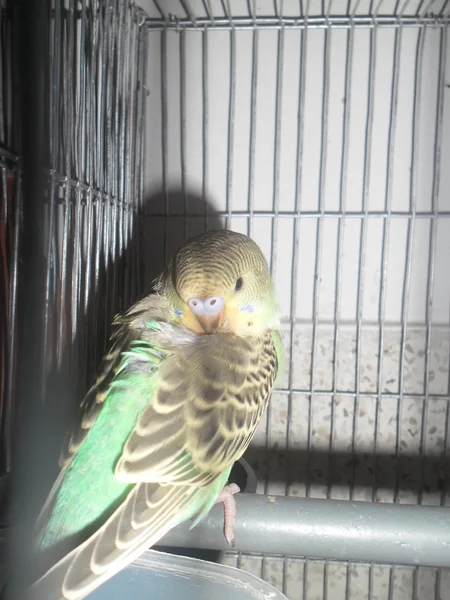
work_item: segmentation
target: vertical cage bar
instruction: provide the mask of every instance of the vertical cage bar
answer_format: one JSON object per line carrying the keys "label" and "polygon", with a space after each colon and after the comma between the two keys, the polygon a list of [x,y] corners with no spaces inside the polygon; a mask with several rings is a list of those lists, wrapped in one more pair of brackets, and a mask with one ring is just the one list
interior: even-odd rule
{"label": "vertical cage bar", "polygon": [[[351,78],[353,62],[354,26],[347,31],[346,42],[345,75],[345,97],[343,119],[343,147],[341,160],[340,175],[339,205],[342,216],[339,220],[338,229],[338,247],[336,267],[337,271],[335,305],[335,317],[333,347],[333,398],[336,398],[337,388],[339,349],[340,324],[341,318],[342,284],[343,243],[344,241],[346,220],[345,216],[346,206],[349,137],[351,106]],[[353,410],[352,435],[352,451],[353,463],[355,463],[356,420],[358,399],[355,395]],[[346,598],[349,598],[351,579],[351,571],[350,566],[347,562],[346,569]],[[348,496],[352,498],[354,490],[354,478],[352,478]]]}
{"label": "vertical cage bar", "polygon": [[110,243],[109,247],[110,261],[109,271],[111,275],[107,292],[108,308],[106,312],[105,333],[105,348],[108,343],[110,326],[117,309],[116,304],[120,273],[119,268],[120,239],[119,234],[122,221],[121,175],[119,164],[121,154],[120,149],[122,144],[121,133],[120,110],[121,103],[120,95],[123,70],[124,4],[120,0],[116,0],[115,12],[111,14],[112,24],[112,35],[111,39],[112,57],[110,65],[110,86],[113,91],[111,95],[111,119],[108,143],[111,161],[110,184],[109,239]]}
{"label": "vertical cage bar", "polygon": [[[291,270],[291,278],[292,282],[291,289],[290,306],[291,322],[289,344],[289,360],[288,383],[289,392],[288,399],[288,414],[286,430],[286,443],[289,451],[290,435],[291,431],[293,395],[292,390],[294,386],[294,351],[295,333],[297,321],[297,289],[296,280],[299,264],[300,224],[302,201],[303,151],[304,147],[304,122],[305,84],[307,49],[307,29],[299,31],[300,39],[300,62],[298,78],[298,111],[296,145],[296,152],[297,156],[295,178],[295,210],[293,240],[294,244],[293,258]],[[289,496],[289,487],[291,483],[291,462],[288,460],[285,494]],[[307,448],[310,444],[309,434],[308,433]],[[306,481],[306,487],[309,481],[308,475]],[[309,413],[309,422],[311,416]]]}
{"label": "vertical cage bar", "polygon": [[180,155],[181,181],[183,201],[184,219],[184,239],[187,239],[188,235],[188,200],[186,182],[186,161],[185,157],[186,153],[186,57],[185,59],[186,53],[185,49],[186,43],[186,31],[182,30],[180,33],[179,53],[180,67]]}
{"label": "vertical cage bar", "polygon": [[[333,345],[332,378],[333,384],[333,398],[335,398],[338,391],[337,387],[338,367],[340,322],[341,318],[342,284],[343,244],[345,234],[346,212],[347,175],[348,165],[348,145],[349,129],[351,106],[351,79],[353,52],[354,28],[350,28],[347,33],[346,48],[345,71],[345,98],[343,114],[343,146],[341,159],[340,172],[339,209],[341,216],[338,223],[336,267],[336,282],[335,299]],[[330,441],[332,451],[333,439],[332,435]],[[329,484],[330,496],[332,489],[330,480]],[[332,466],[330,463],[330,478]]]}
{"label": "vertical cage bar", "polygon": [[[436,572],[435,583],[435,599],[440,599],[441,583],[442,570],[437,568]],[[441,597],[443,597],[443,593],[442,595]]]}
{"label": "vertical cage bar", "polygon": [[[419,122],[421,103],[421,93],[424,47],[426,29],[422,28],[418,33],[416,53],[413,114],[413,130],[411,158],[410,181],[410,198],[409,202],[410,216],[408,227],[407,245],[402,304],[401,315],[402,326],[401,337],[400,356],[398,421],[400,421],[402,413],[404,383],[406,335],[408,322],[408,313],[410,294],[410,288],[412,264],[412,253],[415,231],[415,217],[417,201],[417,172],[418,156],[419,134]],[[394,501],[398,501],[400,478],[397,470],[395,489]]]}
{"label": "vertical cage bar", "polygon": [[[46,281],[45,286],[43,336],[42,349],[45,356],[49,343],[48,336],[48,331],[50,318],[51,298],[56,296],[52,290],[52,277],[54,254],[52,233],[55,227],[55,209],[58,193],[58,185],[54,173],[58,169],[59,129],[59,119],[49,118],[50,164],[52,175],[49,184],[48,198],[49,210],[48,216],[49,224],[49,234],[47,242]],[[60,64],[61,56],[61,13],[59,0],[54,0],[53,36],[49,46],[52,50],[53,62],[50,80],[54,85],[49,90],[49,117],[59,109]],[[45,377],[42,378],[41,401],[44,402],[46,387]],[[15,236],[19,236],[19,213],[17,213]],[[12,311],[16,309],[16,299],[11,302]],[[55,315],[53,314],[52,325],[55,331]],[[15,278],[17,282],[17,264]],[[18,210],[18,202],[15,209]]]}
{"label": "vertical cage bar", "polygon": [[14,223],[13,242],[9,282],[8,338],[9,359],[7,363],[7,382],[5,402],[5,471],[10,473],[13,456],[12,437],[13,421],[14,417],[13,412],[13,400],[16,396],[15,371],[17,356],[17,311],[18,289],[18,273],[19,247],[21,231],[20,221],[21,211],[21,182],[16,169],[16,180],[13,193],[14,205]]}
{"label": "vertical cage bar", "polygon": [[71,322],[72,328],[72,342],[74,341],[79,329],[80,305],[81,269],[81,239],[82,233],[81,216],[82,206],[81,208],[82,196],[81,187],[78,180],[73,193],[74,226],[73,231],[74,244],[73,245],[73,254],[71,284],[71,307],[72,318]]}
{"label": "vertical cage bar", "polygon": [[138,144],[136,125],[138,114],[138,104],[139,92],[137,88],[138,84],[138,69],[139,65],[138,44],[138,37],[139,27],[136,22],[138,17],[136,9],[133,5],[129,11],[128,46],[128,82],[128,96],[126,116],[125,143],[125,178],[124,233],[125,255],[125,269],[122,284],[123,288],[122,309],[126,309],[136,298],[136,267],[135,260],[137,249],[136,236],[136,214],[139,201],[139,197],[132,188],[133,174],[138,178],[136,159],[136,151]]}
{"label": "vertical cage bar", "polygon": [[[310,394],[308,401],[308,422],[307,445],[307,458],[305,496],[309,498],[311,489],[311,452],[312,434],[311,427],[313,403],[312,400],[312,394]],[[306,27],[302,33],[302,59],[303,89],[305,95],[306,93],[306,68],[307,36],[308,30]],[[305,559],[303,570],[303,585],[302,590],[303,600],[307,600],[308,594],[309,562],[308,556]],[[310,0],[307,0],[306,15],[306,26],[308,23],[308,18],[310,7]],[[312,358],[311,361],[311,378],[313,378],[313,369]],[[301,11],[303,16],[303,0],[300,0],[301,4]],[[301,109],[304,114],[302,108],[304,104],[305,96],[303,96],[302,101],[303,101]],[[298,207],[300,210],[300,202]],[[298,221],[299,225],[300,227],[300,221]]]}
{"label": "vertical cage bar", "polygon": [[124,297],[124,307],[128,306],[138,298],[138,278],[140,254],[139,243],[139,234],[142,227],[142,221],[138,218],[141,200],[138,183],[141,177],[138,162],[138,155],[140,144],[140,137],[138,127],[140,116],[141,97],[145,97],[145,91],[141,77],[140,37],[141,26],[143,19],[139,9],[133,8],[130,29],[130,64],[135,65],[131,76],[131,90],[127,131],[127,151],[130,155],[127,167],[127,204],[129,212],[127,218],[127,261],[126,265],[127,271],[126,285],[128,289]]}
{"label": "vertical cage bar", "polygon": [[[83,158],[82,143],[85,108],[84,103],[85,96],[84,91],[86,85],[85,76],[85,59],[83,43],[85,28],[84,12],[83,7],[85,2],[82,2],[81,21],[76,17],[74,23],[74,63],[75,67],[73,75],[73,102],[74,118],[73,123],[75,135],[70,136],[71,142],[73,139],[73,157],[74,177],[77,182],[74,191],[74,241],[72,269],[71,295],[72,315],[72,340],[73,342],[79,328],[80,306],[80,289],[82,284],[81,275],[81,238],[82,234],[81,215],[82,191],[79,183],[84,180],[84,171],[82,163]],[[82,356],[78,357],[82,360]]]}
{"label": "vertical cage bar", "polygon": [[[13,357],[9,355],[9,344],[12,331],[8,320],[10,312],[8,257],[8,245],[9,239],[8,228],[14,216],[8,209],[8,196],[14,194],[14,190],[8,195],[8,170],[0,156],[1,193],[0,212],[0,266],[2,309],[0,316],[0,437],[1,441],[0,452],[1,459],[0,468],[0,475],[9,471],[10,449],[10,442],[9,419],[8,398],[9,394],[7,386],[9,382],[9,371],[13,366]],[[3,98],[2,90],[0,87],[0,103]],[[0,53],[0,68],[3,67]],[[2,109],[0,104],[0,122],[2,117],[1,113]],[[0,16],[0,28],[2,24]],[[14,343],[14,336],[12,342]]]}
{"label": "vertical cage bar", "polygon": [[120,299],[120,310],[125,310],[135,298],[132,295],[133,291],[132,272],[132,253],[134,249],[134,243],[132,238],[136,198],[131,193],[131,181],[132,173],[135,173],[135,159],[133,143],[134,139],[134,124],[136,116],[136,106],[135,102],[136,88],[136,80],[135,75],[138,63],[135,50],[136,30],[136,7],[132,4],[127,10],[127,19],[125,45],[126,58],[124,70],[123,107],[124,151],[123,172],[123,194],[122,207],[123,217],[122,232],[121,261],[123,265],[122,275],[120,283],[121,290]]}
{"label": "vertical cage bar", "polygon": [[64,218],[61,263],[61,274],[58,322],[57,355],[58,365],[61,369],[64,351],[71,352],[72,340],[69,346],[68,339],[69,324],[65,320],[70,317],[70,330],[73,337],[72,323],[74,314],[69,315],[66,311],[68,276],[68,271],[70,258],[69,235],[72,220],[71,216],[72,210],[72,186],[71,182],[72,176],[72,150],[73,108],[71,100],[72,82],[72,65],[74,54],[74,39],[75,13],[74,0],[69,0],[68,8],[65,14],[63,39],[67,44],[63,57],[64,72],[62,84],[63,88],[63,110],[64,118],[62,135],[64,147],[62,151],[64,158],[64,166],[65,184],[63,189],[64,193]]}
{"label": "vertical cage bar", "polygon": [[[276,95],[275,96],[275,112],[274,149],[273,180],[272,203],[273,217],[271,220],[271,248],[270,265],[273,279],[275,279],[276,275],[277,259],[278,216],[279,208],[280,180],[280,149],[282,132],[281,131],[281,118],[283,86],[283,67],[284,49],[285,31],[281,21],[283,4],[281,0],[280,21],[281,28],[278,30],[277,51]],[[277,3],[275,1],[275,8]]]}
{"label": "vertical cage bar", "polygon": [[[330,29],[328,28],[324,30],[325,39],[324,44],[322,83],[322,123],[320,139],[320,159],[319,192],[318,196],[319,216],[317,220],[313,292],[312,313],[313,311],[311,362],[310,385],[311,402],[312,408],[314,405],[314,399],[316,394],[315,385],[315,380],[317,357],[317,343],[319,319],[318,312],[320,297],[320,285],[322,260],[323,240],[323,231],[325,204],[327,157],[327,152],[326,145],[328,130],[329,75]],[[333,412],[330,419],[333,420]]]}
{"label": "vertical cage bar", "polygon": [[118,159],[117,172],[118,189],[117,198],[118,215],[116,228],[117,234],[117,243],[115,261],[118,267],[117,272],[116,286],[114,295],[116,302],[112,318],[119,312],[125,309],[124,296],[128,293],[126,289],[128,285],[127,278],[127,258],[129,249],[128,228],[128,200],[127,185],[128,167],[130,159],[130,154],[127,142],[129,126],[128,120],[131,115],[132,79],[133,67],[130,63],[130,39],[133,5],[122,5],[123,15],[119,26],[121,31],[121,47],[118,53],[118,60],[121,66],[118,78],[118,86],[119,92],[116,110],[119,115],[119,129],[117,137],[119,141],[117,152]]}
{"label": "vertical cage bar", "polygon": [[228,119],[227,170],[226,208],[227,217],[226,218],[226,228],[230,228],[233,202],[232,194],[233,176],[234,143],[236,98],[236,32],[233,26],[230,31],[230,85],[229,96]]}
{"label": "vertical cage bar", "polygon": [[[209,42],[209,32],[206,26],[202,33],[202,96],[203,104],[202,127],[202,199],[205,206],[205,230],[209,229],[208,205],[207,196],[209,185],[209,118],[209,71],[208,73],[209,64],[208,60],[209,52],[208,48]],[[227,166],[230,167],[230,158]]]}
{"label": "vertical cage bar", "polygon": [[[85,0],[82,5],[82,17],[85,29],[85,44],[81,46],[81,52],[85,54],[84,61],[86,71],[84,77],[86,88],[84,92],[86,113],[85,118],[84,136],[81,141],[82,152],[84,156],[83,166],[84,170],[84,178],[88,185],[88,189],[84,193],[85,200],[83,212],[84,216],[83,236],[84,264],[82,276],[84,284],[80,296],[80,301],[82,296],[81,309],[85,326],[89,332],[92,326],[90,310],[90,303],[92,290],[92,282],[93,264],[95,260],[94,243],[94,196],[93,192],[94,184],[94,165],[96,151],[95,136],[95,119],[94,115],[95,107],[95,78],[96,74],[95,61],[98,32],[98,13],[94,2],[88,6]],[[89,335],[84,335],[82,346],[85,358],[85,362],[83,370],[86,384],[90,381],[95,360]]]}
{"label": "vertical cage bar", "polygon": [[[431,201],[433,214],[430,225],[430,236],[427,289],[426,316],[426,340],[424,374],[424,410],[422,420],[420,449],[422,456],[419,483],[419,503],[422,503],[422,498],[425,470],[425,462],[423,458],[423,454],[426,449],[424,443],[428,418],[430,377],[430,356],[432,341],[434,288],[436,260],[437,232],[439,213],[439,202],[443,132],[444,98],[447,46],[447,29],[440,30],[440,56],[437,97],[435,138],[434,142],[434,164]],[[444,453],[449,441],[445,436],[444,447]]]}
{"label": "vertical cage bar", "polygon": [[[258,58],[259,36],[259,30],[256,24],[256,4],[254,0],[252,2],[252,15],[254,22],[254,27],[252,30],[252,71],[251,94],[250,100],[251,104],[250,131],[249,166],[248,210],[250,214],[248,222],[248,235],[252,238],[253,230],[254,193],[256,140],[257,116],[257,96],[258,74]],[[270,410],[267,414],[270,419]]]}
{"label": "vertical cage bar", "polygon": [[[138,171],[140,175],[137,181],[136,191],[138,192],[139,202],[138,218],[141,223],[144,221],[144,173],[145,163],[146,137],[143,133],[144,126],[146,122],[146,113],[148,89],[146,85],[147,75],[148,33],[143,23],[143,18],[140,24],[139,42],[140,48],[140,62],[141,66],[140,81],[140,86],[142,99],[139,103],[140,111],[137,127],[139,139],[139,145],[138,143],[139,152]],[[143,236],[142,235],[143,227],[139,227],[138,252],[137,258],[138,264],[137,295],[141,294],[144,286],[143,281],[144,267],[141,263],[140,253],[142,249]]]}
{"label": "vertical cage bar", "polygon": [[[11,457],[10,501],[14,509],[14,515],[20,523],[28,523],[34,512],[39,481],[37,474],[41,474],[39,460],[45,452],[47,440],[39,437],[44,426],[41,395],[45,373],[45,355],[42,349],[44,322],[45,277],[42,258],[45,231],[36,225],[41,223],[46,184],[44,174],[48,169],[49,134],[47,117],[48,97],[48,82],[46,73],[49,45],[48,5],[24,0],[11,6],[15,23],[14,51],[17,61],[17,78],[20,83],[16,99],[20,121],[18,145],[21,175],[17,174],[16,199],[17,220],[15,225],[11,288],[11,300],[17,300],[16,308],[11,309],[12,319],[17,320],[17,373],[16,377],[17,391],[15,402]],[[31,554],[31,531],[26,527],[12,528],[7,537],[7,554],[3,556],[8,576],[8,587],[4,591],[7,598],[21,599],[25,597]]]}
{"label": "vertical cage bar", "polygon": [[[348,143],[351,108],[351,96],[354,40],[355,30],[353,25],[347,33],[346,63],[345,78],[345,88],[344,127],[343,131],[344,141],[344,149],[342,157],[340,183],[340,203],[345,217],[346,206],[345,202],[347,187],[348,159]],[[357,392],[359,377],[357,373],[355,380],[355,395],[353,405],[352,434],[351,439],[352,468],[351,483],[349,491],[349,499],[353,501],[355,489],[356,454],[357,424],[357,416],[359,413],[359,395]],[[350,565],[347,565],[346,580],[347,589],[350,589],[351,575]],[[336,344],[336,353],[334,356],[334,363],[336,364],[335,379],[337,374],[338,346]],[[343,227],[342,233],[342,240],[344,239],[345,227]],[[335,394],[337,390],[336,380],[334,386]],[[337,328],[335,334],[335,339],[339,334]],[[356,313],[356,323],[358,323],[358,315]],[[358,302],[357,300],[356,311],[358,313]]]}
{"label": "vertical cage bar", "polygon": [[[416,54],[413,114],[413,131],[411,156],[410,183],[410,217],[408,225],[407,244],[405,267],[403,282],[404,282],[401,315],[402,324],[399,367],[399,397],[397,405],[397,413],[396,456],[399,457],[400,422],[403,411],[403,396],[405,351],[411,276],[412,258],[412,252],[415,229],[415,218],[417,195],[417,174],[419,123],[423,58],[425,30],[420,28],[418,35]],[[397,469],[394,496],[394,503],[399,501],[400,474]],[[389,580],[389,600],[393,598],[394,577],[395,571],[391,568]],[[417,597],[418,572],[416,568],[413,574],[413,597]]]}
{"label": "vertical cage bar", "polygon": [[[316,296],[314,301],[313,332],[313,350],[314,363],[316,363],[318,328],[318,322],[317,315],[319,308],[319,299],[322,265],[323,239],[324,215],[326,191],[327,163],[328,154],[327,150],[329,118],[330,74],[331,45],[332,41],[332,29],[328,27],[325,31],[324,58],[323,91],[322,122],[321,147],[321,159],[319,185],[319,209],[321,213],[319,219],[317,235],[317,245],[318,251],[315,276]],[[330,402],[330,434],[328,452],[328,467],[327,498],[331,498],[331,480],[332,458],[332,450],[334,439],[334,414],[335,398],[331,395]],[[327,600],[328,596],[327,592],[328,588],[329,566],[328,561],[325,561],[324,567],[323,586],[323,600]],[[312,367],[311,399],[313,398],[314,388],[315,368]]]}
{"label": "vertical cage bar", "polygon": [[126,267],[128,247],[128,238],[125,234],[128,222],[127,214],[129,208],[128,204],[127,185],[128,166],[130,158],[130,153],[127,144],[128,119],[131,113],[130,98],[132,94],[130,75],[133,68],[130,64],[130,49],[129,42],[131,27],[133,6],[121,3],[122,16],[119,26],[120,30],[118,60],[120,67],[118,79],[118,95],[116,108],[119,118],[119,129],[117,137],[119,141],[119,146],[117,150],[117,155],[119,160],[117,168],[117,179],[118,183],[117,200],[118,216],[116,229],[118,238],[116,247],[115,262],[117,266],[117,276],[114,294],[116,302],[112,316],[125,308],[124,299],[126,284]]}
{"label": "vertical cage bar", "polygon": [[169,201],[168,178],[168,140],[167,135],[168,115],[167,76],[168,32],[165,28],[161,34],[161,83],[162,131],[162,175],[164,195],[165,205],[165,225],[164,248],[164,256],[166,263],[168,260],[169,214],[170,206]]}
{"label": "vertical cage bar", "polygon": [[[357,402],[358,404],[361,390],[361,379],[360,374],[361,368],[362,328],[364,316],[364,301],[367,243],[368,215],[368,204],[370,185],[372,147],[375,79],[377,40],[377,29],[370,30],[370,41],[368,73],[368,93],[365,134],[364,139],[364,165],[362,195],[362,210],[364,214],[362,218],[359,251],[358,277],[356,306],[357,314],[356,346],[355,369],[355,387]],[[355,478],[356,470],[356,466],[354,462],[353,466],[352,477]],[[377,421],[375,418],[375,430],[374,434],[376,439],[377,431],[376,427]]]}
{"label": "vertical cage bar", "polygon": [[[85,78],[86,84],[86,114],[85,137],[83,147],[85,158],[85,176],[89,186],[85,194],[86,250],[85,279],[83,305],[83,312],[87,317],[92,288],[93,242],[94,226],[93,228],[94,212],[93,206],[94,198],[93,192],[94,184],[94,157],[96,152],[95,135],[95,86],[97,69],[96,68],[96,55],[98,36],[98,15],[95,5],[87,9],[86,2],[82,4],[83,18],[86,24],[86,74]],[[89,350],[90,346],[86,335],[85,344],[85,350],[88,364],[93,360]],[[87,363],[86,378],[90,378],[90,371]]]}
{"label": "vertical cage bar", "polygon": [[113,111],[113,93],[114,87],[113,72],[115,59],[114,44],[115,29],[114,25],[113,12],[110,7],[111,0],[109,0],[105,8],[105,53],[102,58],[105,64],[104,78],[105,94],[104,98],[105,106],[105,137],[104,141],[105,147],[104,154],[107,162],[102,165],[105,177],[104,186],[106,193],[102,223],[103,229],[104,281],[104,287],[105,293],[103,309],[103,337],[100,351],[101,355],[107,343],[111,311],[110,304],[111,276],[111,264],[112,244],[111,240],[112,216],[112,206],[115,202],[114,189],[114,168],[113,123],[112,119]]}
{"label": "vertical cage bar", "polygon": [[104,180],[102,176],[102,171],[104,163],[104,153],[105,137],[104,133],[105,121],[105,91],[104,87],[106,68],[106,51],[107,45],[105,15],[106,7],[99,5],[97,27],[97,41],[93,46],[93,54],[95,67],[92,74],[92,88],[93,116],[91,129],[93,140],[92,146],[94,150],[93,159],[93,169],[92,178],[94,189],[92,193],[93,215],[96,224],[95,231],[95,245],[93,253],[93,292],[92,330],[96,332],[92,346],[92,356],[94,364],[98,364],[100,357],[101,347],[99,325],[100,302],[103,300],[102,295],[104,279],[101,275],[101,254],[104,233],[103,216],[107,202],[100,190],[104,190]]}
{"label": "vertical cage bar", "polygon": [[[273,212],[273,217],[271,220],[271,241],[270,264],[272,277],[275,281],[277,266],[278,223],[280,187],[280,151],[282,131],[281,128],[282,104],[283,100],[283,82],[285,31],[282,23],[283,9],[283,0],[280,0],[280,8],[278,11],[278,1],[274,0],[274,8],[276,16],[280,16],[280,28],[277,35],[277,66],[275,91],[275,116],[273,174],[272,208]],[[283,573],[286,574],[287,565],[285,556],[283,563]],[[286,440],[286,449],[290,448],[288,436]],[[283,577],[283,588],[285,585],[285,577]]]}
{"label": "vertical cage bar", "polygon": [[[382,269],[382,285],[380,294],[379,317],[380,324],[379,343],[379,352],[377,380],[377,422],[378,424],[379,406],[381,400],[383,365],[382,358],[384,354],[384,332],[386,304],[387,263],[389,250],[391,229],[392,193],[392,187],[394,163],[395,138],[396,132],[399,83],[399,69],[402,45],[402,27],[395,30],[393,67],[391,89],[391,107],[389,119],[387,169],[386,180],[385,203],[385,209],[387,212],[387,216],[383,224]],[[396,453],[398,457],[398,445],[400,436],[399,429],[399,422],[397,419],[396,444]],[[375,478],[374,492],[376,495],[377,481]],[[377,474],[377,469],[375,464],[375,471]]]}
{"label": "vertical cage bar", "polygon": [[[447,402],[446,411],[445,434],[444,438],[445,440],[443,452],[444,468],[444,484],[442,489],[440,502],[441,506],[447,506],[447,500],[450,487],[449,483],[450,481],[450,467],[448,458],[449,454],[450,426],[450,403]],[[444,28],[442,34],[442,44],[441,49],[445,58],[448,50],[448,28]],[[443,118],[443,105],[441,104],[441,110],[438,117],[441,121]],[[450,390],[450,381],[447,384],[447,394]],[[441,85],[446,80],[443,76],[440,81]],[[438,187],[434,187],[434,191],[438,194]],[[439,205],[437,197],[436,198],[437,209],[439,209]],[[439,156],[439,162],[440,160],[440,154]],[[436,184],[438,181],[436,178]],[[450,377],[450,371],[449,373],[449,379]]]}
{"label": "vertical cage bar", "polygon": [[107,90],[108,78],[108,63],[112,60],[110,49],[110,10],[106,2],[100,5],[101,27],[101,37],[99,43],[99,75],[97,86],[99,109],[98,121],[100,129],[98,136],[98,155],[96,179],[96,186],[98,190],[96,199],[97,205],[97,213],[96,260],[95,279],[97,283],[96,305],[94,313],[94,329],[97,333],[94,340],[95,350],[95,361],[98,365],[103,353],[107,328],[106,322],[108,281],[108,241],[110,193],[108,182],[110,165],[108,144],[109,137],[108,132],[109,122],[108,113],[109,95]]}

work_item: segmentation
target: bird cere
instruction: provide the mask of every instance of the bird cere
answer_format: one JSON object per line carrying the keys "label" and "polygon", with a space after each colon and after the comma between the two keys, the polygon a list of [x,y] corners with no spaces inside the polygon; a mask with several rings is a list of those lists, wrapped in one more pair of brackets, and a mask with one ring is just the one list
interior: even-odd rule
{"label": "bird cere", "polygon": [[279,311],[268,265],[260,248],[247,236],[227,230],[206,233],[189,240],[178,250],[154,285],[152,292],[115,319],[110,349],[103,359],[98,377],[81,404],[79,422],[67,438],[60,461],[61,471],[39,516],[36,528],[36,551],[40,554],[53,551],[62,544],[64,551],[32,588],[38,598],[78,600],[84,598],[154,544],[179,523],[192,519],[192,528],[204,517],[215,503],[224,502],[224,533],[228,543],[233,544],[236,484],[227,485],[232,466],[245,452],[269,401],[282,357]]}

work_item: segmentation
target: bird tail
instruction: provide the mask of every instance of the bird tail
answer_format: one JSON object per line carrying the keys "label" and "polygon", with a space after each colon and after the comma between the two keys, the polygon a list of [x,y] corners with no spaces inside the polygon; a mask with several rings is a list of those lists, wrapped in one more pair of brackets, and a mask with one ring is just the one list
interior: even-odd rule
{"label": "bird tail", "polygon": [[102,526],[88,539],[69,552],[31,586],[29,600],[61,600],[62,596],[65,600],[81,600],[137,558],[142,552],[155,544],[171,529],[183,520],[191,517],[191,499],[198,494],[202,496],[204,492],[194,489],[188,485],[164,485],[143,483],[136,486],[124,502]]}
{"label": "bird tail", "polygon": [[[72,551],[51,568],[37,581],[31,587],[27,600],[83,600],[96,589],[136,559],[146,549],[153,545],[173,527],[173,523],[168,523],[166,527],[158,531],[157,536],[153,533],[146,536],[138,546],[133,547],[130,552],[121,554],[120,561],[115,561],[107,569],[100,572],[95,572],[86,565],[86,572],[83,578],[78,579],[76,589],[67,589],[66,582],[71,573],[71,568],[76,559],[81,557],[85,544]],[[92,542],[91,538],[87,543]]]}

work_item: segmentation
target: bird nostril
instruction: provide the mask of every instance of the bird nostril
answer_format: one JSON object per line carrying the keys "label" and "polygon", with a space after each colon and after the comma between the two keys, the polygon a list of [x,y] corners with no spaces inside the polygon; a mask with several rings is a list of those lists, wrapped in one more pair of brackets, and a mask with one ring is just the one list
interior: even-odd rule
{"label": "bird nostril", "polygon": [[203,309],[203,305],[202,301],[198,298],[190,298],[188,301],[188,306],[195,312],[199,311]]}

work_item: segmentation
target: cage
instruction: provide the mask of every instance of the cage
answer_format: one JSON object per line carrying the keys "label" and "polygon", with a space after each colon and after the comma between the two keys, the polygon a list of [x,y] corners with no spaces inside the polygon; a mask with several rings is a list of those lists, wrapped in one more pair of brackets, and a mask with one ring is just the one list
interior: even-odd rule
{"label": "cage", "polygon": [[[247,0],[140,0],[139,6],[119,0],[54,0],[49,13],[49,177],[44,198],[43,273],[42,354],[43,385],[73,382],[59,417],[65,420],[88,385],[105,345],[112,316],[144,291],[174,249],[189,236],[207,229],[226,227],[249,234],[261,246],[269,261],[281,304],[287,358],[283,379],[245,457],[257,473],[259,494],[272,498],[325,500],[311,516],[329,525],[329,544],[320,551],[282,552],[285,529],[275,529],[258,553],[243,546],[220,559],[269,581],[291,600],[346,599],[443,600],[450,597],[448,543],[433,537],[440,527],[446,536],[449,512],[432,510],[449,507],[450,291],[448,264],[450,257],[450,67],[448,38],[450,15],[449,0]],[[355,556],[333,528],[330,513],[353,506],[357,500],[381,509],[361,557]],[[418,545],[430,536],[429,557],[406,552],[415,543],[392,537],[395,520],[408,514],[416,524]],[[2,132],[2,201],[6,205],[6,174],[21,156],[10,136]],[[11,357],[14,341],[17,247],[11,258],[9,338]],[[13,405],[14,361],[10,359],[6,407]],[[5,7],[2,11],[2,49],[8,41]],[[253,503],[257,521],[265,507]],[[10,124],[14,118],[10,108],[2,114]],[[3,82],[11,71],[3,61]],[[400,505],[391,520],[386,511]],[[440,558],[430,559],[433,545]],[[21,233],[16,221],[16,239],[18,245]]]}

